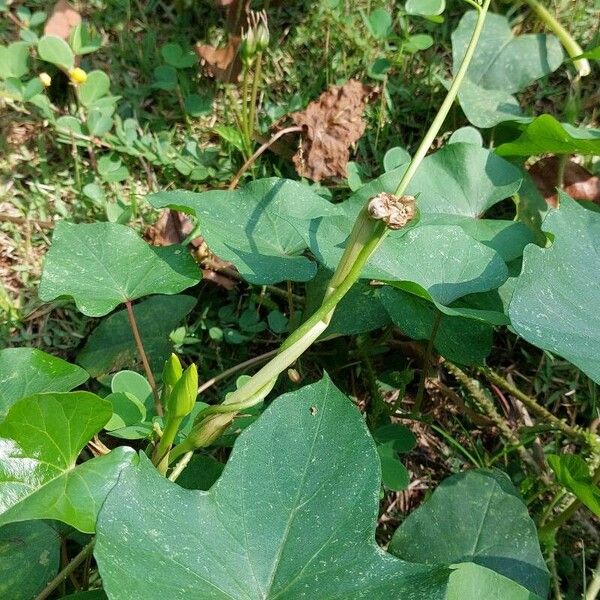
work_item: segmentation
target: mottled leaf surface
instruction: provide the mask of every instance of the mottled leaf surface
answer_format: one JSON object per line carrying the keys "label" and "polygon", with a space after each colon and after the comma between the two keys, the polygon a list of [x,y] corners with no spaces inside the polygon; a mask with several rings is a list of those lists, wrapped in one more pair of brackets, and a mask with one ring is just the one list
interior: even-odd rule
{"label": "mottled leaf surface", "polygon": [[9,600],[30,600],[35,597],[58,572],[60,552],[60,539],[56,530],[43,521],[29,521],[17,523],[11,523],[0,528],[0,597]]}
{"label": "mottled leaf surface", "polygon": [[[499,471],[478,470],[465,472],[448,478],[438,486],[430,499],[409,515],[394,535],[390,544],[390,552],[408,561],[432,565],[448,565],[463,562],[471,562],[492,570],[515,581],[532,592],[544,598],[548,591],[549,577],[539,545],[535,525],[508,477]],[[456,519],[448,518],[456,514]]]}
{"label": "mottled leaf surface", "polygon": [[50,249],[47,255],[39,291],[40,299],[50,301],[62,296],[72,297],[79,310],[86,315],[96,317],[106,315],[118,305],[151,294],[161,294],[172,295],[196,284],[200,279],[200,272],[193,258],[185,247],[177,245],[160,248],[150,246],[128,227],[114,223],[100,222],[89,224],[74,224],[62,221],[56,227]]}
{"label": "mottled leaf surface", "polygon": [[[132,306],[141,338],[152,370],[157,374],[161,373],[164,362],[172,350],[173,345],[169,338],[170,332],[175,329],[196,304],[196,299],[186,295],[177,295],[173,296],[153,296]],[[91,376],[98,377],[121,369],[139,365],[141,370],[140,360],[130,327],[126,310],[124,309],[115,312],[102,321],[90,335],[77,358],[77,362],[87,369]]]}
{"label": "mottled leaf surface", "polygon": [[562,192],[560,197],[560,209],[552,210],[545,218],[542,227],[552,238],[551,246],[544,248],[531,245],[525,249],[522,271],[517,281],[514,293],[509,306],[509,317],[516,332],[530,343],[560,355],[576,365],[595,381],[600,383],[600,314],[598,310],[598,283],[600,279],[600,215],[581,207]]}
{"label": "mottled leaf surface", "polygon": [[130,448],[120,447],[103,456],[91,459],[77,466],[76,462],[81,450],[112,416],[111,403],[89,392],[69,392],[40,394],[23,399],[13,405],[5,419],[0,425],[0,525],[33,519],[56,519],[69,524],[83,532],[93,532],[98,511],[106,495],[117,479],[121,470],[136,457]]}
{"label": "mottled leaf surface", "polygon": [[221,259],[233,263],[247,281],[257,284],[270,284],[286,280],[307,281],[316,274],[316,265],[301,253],[307,248],[302,233],[308,230],[311,220],[327,215],[336,214],[337,209],[325,199],[317,195],[307,186],[294,181],[275,178],[268,178],[255,181],[235,191],[213,191],[198,193],[182,191],[157,193],[149,197],[150,203],[157,208],[168,207],[197,216],[200,231],[210,249]]}
{"label": "mottled leaf surface", "polygon": [[36,348],[19,347],[21,348],[6,348],[0,352],[0,419],[4,417],[12,405],[21,398],[41,392],[60,391],[69,391],[85,382],[89,376],[85,370],[64,360],[46,353]]}
{"label": "mottled leaf surface", "polygon": [[[326,379],[277,399],[258,420],[241,434],[221,477],[209,492],[185,490],[161,477],[143,456],[140,465],[126,470],[105,503],[100,514],[95,554],[109,599],[128,600],[134,596],[148,599],[193,600],[228,599],[367,599],[445,600],[448,568],[413,565],[394,558],[377,547],[374,537],[380,485],[379,461],[374,444],[357,409]],[[159,503],[147,503],[148,494],[160,499]]]}
{"label": "mottled leaf surface", "polygon": [[[519,104],[513,94],[522,90],[538,79],[554,71],[561,65],[563,58],[562,48],[558,40],[552,35],[541,34],[513,35],[508,19],[502,15],[489,13],[486,18],[482,34],[458,96],[462,108],[470,122],[477,127],[490,128],[505,120],[518,120],[523,118]],[[457,72],[466,52],[477,18],[477,11],[468,11],[462,18],[452,37],[454,72]]]}

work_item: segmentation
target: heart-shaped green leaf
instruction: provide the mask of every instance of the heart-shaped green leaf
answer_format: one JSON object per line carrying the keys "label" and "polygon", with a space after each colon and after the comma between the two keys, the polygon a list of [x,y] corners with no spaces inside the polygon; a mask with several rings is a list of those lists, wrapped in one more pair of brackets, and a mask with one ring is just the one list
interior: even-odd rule
{"label": "heart-shaped green leaf", "polygon": [[552,236],[551,246],[544,249],[530,244],[525,250],[522,271],[517,281],[513,296],[509,306],[509,317],[516,332],[530,343],[563,356],[581,369],[596,382],[600,383],[600,314],[598,310],[598,282],[600,278],[600,215],[580,206],[565,194],[559,193],[560,208],[549,212],[541,227]]}
{"label": "heart-shaped green leaf", "polygon": [[85,382],[89,376],[85,370],[64,360],[34,348],[23,348],[8,348],[0,351],[0,419],[6,414],[11,406],[20,399],[37,393],[55,391],[61,392],[69,391]]}
{"label": "heart-shaped green leaf", "polygon": [[0,79],[16,78],[19,79],[27,73],[29,69],[28,65],[29,59],[29,44],[25,42],[14,42],[6,46],[0,46]]}
{"label": "heart-shaped green leaf", "polygon": [[40,299],[50,301],[60,296],[71,296],[81,313],[96,317],[105,315],[114,309],[118,304],[152,294],[175,294],[196,284],[200,278],[200,272],[193,258],[185,247],[177,245],[160,248],[150,246],[138,237],[132,229],[122,225],[102,222],[76,225],[62,221],[56,226],[52,245],[47,255],[39,291]]}
{"label": "heart-shaped green leaf", "polygon": [[[125,368],[130,368],[139,364],[139,356],[128,319],[127,311],[123,309],[109,316],[96,327],[88,338],[83,348],[77,357],[77,362],[83,366],[91,376],[98,377]],[[153,296],[133,306],[133,311],[141,338],[152,370],[156,373],[161,373],[164,362],[172,350],[173,345],[169,339],[169,334],[194,307],[196,300],[190,296],[182,295],[173,296]]]}
{"label": "heart-shaped green leaf", "polygon": [[0,528],[0,597],[12,600],[30,600],[35,597],[57,573],[59,565],[60,549],[60,539],[56,530],[43,521],[29,521],[18,523],[11,523]]}
{"label": "heart-shaped green leaf", "polygon": [[40,39],[37,46],[38,54],[40,59],[55,65],[63,69],[68,70],[74,67],[75,59],[73,52],[66,41],[59,37],[51,35],[47,35]]}
{"label": "heart-shaped green leaf", "polygon": [[[563,52],[560,43],[554,36],[542,34],[528,34],[515,37],[512,33],[508,19],[502,15],[488,13],[474,59],[470,65],[458,95],[461,106],[469,121],[477,127],[487,128],[492,127],[503,121],[522,118],[522,112],[516,99],[513,94],[522,90],[538,79],[556,70],[562,64]],[[469,11],[462,18],[452,37],[454,71],[457,71],[463,59],[477,20],[477,11]]]}
{"label": "heart-shaped green leaf", "polygon": [[184,51],[180,45],[176,43],[168,43],[161,48],[161,55],[167,64],[178,69],[182,69],[191,67],[198,63],[198,57],[191,51]]}
{"label": "heart-shaped green leaf", "polygon": [[108,421],[112,414],[111,403],[88,392],[38,394],[21,400],[13,405],[5,419],[0,425],[0,525],[32,519],[56,519],[69,524],[84,532],[94,532],[97,513],[108,492],[115,483],[121,470],[136,458],[131,448],[120,447],[103,456],[89,460],[80,465],[75,464],[79,455],[87,443]]}
{"label": "heart-shaped green leaf", "polygon": [[[208,492],[184,490],[160,476],[144,455],[139,465],[126,470],[105,502],[98,521],[95,554],[105,588],[110,600],[124,600],[135,596],[153,600],[180,597],[210,599],[315,599],[332,598],[382,600],[405,597],[414,600],[444,600],[451,568],[444,566],[419,565],[397,560],[377,547],[374,537],[380,483],[378,454],[361,416],[351,402],[326,379],[281,397],[240,435],[222,475]],[[519,512],[516,522],[509,511],[503,526],[519,525],[519,549],[537,543],[530,530],[533,524],[523,520],[524,507],[511,493],[505,494]],[[445,525],[450,530],[464,514],[462,505],[444,513]],[[147,503],[148,494],[161,499],[159,503]],[[486,528],[483,534],[492,538],[494,533]]]}
{"label": "heart-shaped green leaf", "polygon": [[[544,598],[548,591],[549,576],[539,546],[535,525],[529,516],[527,510],[507,476],[499,471],[483,471],[469,471],[453,476],[441,483],[429,500],[408,516],[394,535],[389,547],[390,552],[408,561],[430,565],[448,565],[464,562],[471,562],[497,572],[517,582],[532,592]],[[463,515],[455,520],[448,515]]]}
{"label": "heart-shaped green leaf", "polygon": [[213,191],[198,193],[182,191],[157,193],[149,197],[149,202],[156,208],[168,207],[197,216],[200,231],[210,249],[222,259],[233,263],[247,281],[257,284],[271,284],[286,280],[307,281],[316,275],[316,265],[302,254],[306,247],[302,234],[307,233],[311,220],[327,215],[336,214],[337,209],[327,201],[316,194],[307,186],[291,180],[270,178],[255,181],[235,191]]}
{"label": "heart-shaped green leaf", "polygon": [[600,516],[600,487],[594,481],[590,472],[587,464],[583,458],[577,455],[568,455],[550,455],[547,457],[550,465],[556,476],[557,481],[564,487],[572,493],[597,516]]}
{"label": "heart-shaped green leaf", "polygon": [[503,143],[496,149],[496,153],[501,156],[531,156],[549,153],[556,154],[573,154],[596,155],[600,154],[600,130],[589,128],[574,127],[567,123],[561,123],[552,116],[546,114],[538,117],[529,124],[522,127],[522,131],[518,138],[511,142]]}

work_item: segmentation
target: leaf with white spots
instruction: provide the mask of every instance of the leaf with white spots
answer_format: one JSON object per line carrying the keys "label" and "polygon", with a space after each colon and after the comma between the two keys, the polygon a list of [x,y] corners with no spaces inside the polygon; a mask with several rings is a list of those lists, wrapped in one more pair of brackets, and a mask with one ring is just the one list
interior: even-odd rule
{"label": "leaf with white spots", "polygon": [[89,316],[97,317],[106,315],[121,303],[152,294],[174,295],[196,284],[201,278],[200,272],[193,258],[184,246],[153,247],[146,243],[130,228],[119,224],[104,222],[76,225],[63,221],[56,225],[52,245],[47,255],[38,294],[43,301],[50,301],[62,296],[72,297],[80,311]]}
{"label": "leaf with white spots", "polygon": [[102,456],[88,460],[78,465],[76,461],[85,445],[108,421],[112,415],[112,403],[88,392],[69,392],[40,394],[23,399],[13,405],[5,419],[0,425],[0,526],[10,523],[34,519],[54,519],[62,521],[84,532],[94,533],[97,514],[107,493],[115,483],[122,469],[137,457],[130,448],[120,447]]}
{"label": "leaf with white spots", "polygon": [[[532,592],[546,599],[548,591],[549,576],[540,549],[534,522],[529,516],[526,508],[507,476],[499,471],[477,470],[458,474],[447,479],[435,490],[430,499],[408,516],[393,536],[389,549],[396,556],[411,562],[439,566],[470,562],[494,571],[517,582]],[[475,594],[473,598],[484,598]],[[454,520],[450,515],[459,517]]]}
{"label": "leaf with white spots", "polygon": [[[133,597],[149,600],[324,600],[392,600],[447,600],[449,577],[464,567],[433,566],[396,559],[376,546],[375,535],[381,482],[379,455],[360,413],[328,378],[278,398],[239,437],[222,475],[208,492],[184,489],[160,476],[143,454],[139,465],[126,469],[99,514],[95,555],[109,600],[128,600]],[[464,515],[460,506],[457,511],[446,513],[448,529]],[[469,582],[481,595],[488,590],[478,578]],[[149,497],[158,498],[160,502],[148,502]]]}
{"label": "leaf with white spots", "polygon": [[543,230],[551,235],[550,247],[542,248],[532,245],[528,246],[525,251],[522,271],[518,279],[509,307],[509,317],[516,332],[530,343],[564,357],[582,370],[593,380],[600,384],[600,318],[599,303],[600,269],[600,215],[582,207],[564,193],[559,193],[560,208],[549,212],[542,225]]}

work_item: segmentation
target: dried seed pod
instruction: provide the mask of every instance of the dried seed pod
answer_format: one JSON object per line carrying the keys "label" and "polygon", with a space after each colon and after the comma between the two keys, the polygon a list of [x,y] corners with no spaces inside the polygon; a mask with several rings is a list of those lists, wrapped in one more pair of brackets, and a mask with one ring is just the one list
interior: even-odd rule
{"label": "dried seed pod", "polygon": [[368,212],[373,219],[383,221],[387,227],[394,230],[403,228],[409,222],[413,219],[416,213],[416,208],[415,197],[407,195],[400,197],[385,192],[379,194],[371,199],[368,204]]}

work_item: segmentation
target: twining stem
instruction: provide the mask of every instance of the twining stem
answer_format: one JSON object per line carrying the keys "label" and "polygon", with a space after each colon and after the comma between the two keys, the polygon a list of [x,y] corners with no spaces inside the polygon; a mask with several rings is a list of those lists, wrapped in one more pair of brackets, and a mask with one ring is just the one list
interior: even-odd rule
{"label": "twining stem", "polygon": [[169,451],[175,439],[183,418],[179,419],[167,419],[167,421],[162,435],[154,453],[153,461],[156,466],[158,471],[163,475],[166,474],[169,462]]}
{"label": "twining stem", "polygon": [[125,304],[129,322],[138,352],[142,362],[147,378],[152,390],[157,415],[163,416],[163,410],[157,388],[156,383],[145,352],[142,340],[140,336],[132,306],[131,301],[126,301]]}
{"label": "twining stem", "polygon": [[35,598],[35,600],[44,600],[50,597],[54,591],[60,586],[63,581],[79,567],[79,565],[83,563],[93,550],[95,539],[92,539],[58,574],[55,578],[51,580],[45,588]]}
{"label": "twining stem", "polygon": [[[537,0],[524,0],[526,4],[530,6],[540,19],[558,38],[572,59],[585,53],[582,48],[549,10]],[[580,76],[587,76],[592,72],[588,59],[579,59],[572,61]]]}
{"label": "twining stem", "polygon": [[494,371],[486,367],[479,367],[478,371],[490,381],[506,391],[521,402],[530,411],[549,423],[555,428],[569,437],[595,449],[599,448],[600,442],[597,436],[578,427],[569,425],[564,421],[558,418],[535,400],[524,393]]}
{"label": "twining stem", "polygon": [[[313,315],[291,334],[281,347],[281,351],[246,383],[237,390],[229,395],[219,408],[213,406],[200,414],[210,414],[209,411],[222,412],[228,409],[232,412],[248,407],[264,398],[265,390],[270,391],[279,375],[301,356],[304,352],[326,329],[336,306],[359,278],[363,268],[384,238],[386,229],[382,222],[372,220],[365,206],[359,214],[350,235],[342,257],[334,274],[328,285],[322,305]],[[478,10],[478,18],[470,42],[460,67],[436,116],[415,154],[396,191],[396,196],[402,196],[440,130],[455,100],[474,54],[491,0],[485,0],[482,5],[476,4],[474,0],[465,0]],[[189,450],[186,444],[182,443],[172,451],[173,458]],[[255,73],[255,83],[259,79]]]}
{"label": "twining stem", "polygon": [[168,479],[173,482],[177,480],[177,479],[189,463],[193,455],[193,451],[187,451],[175,466],[169,476]]}

